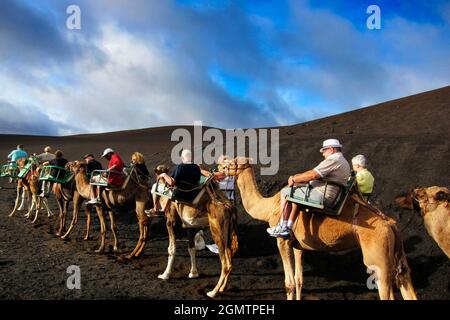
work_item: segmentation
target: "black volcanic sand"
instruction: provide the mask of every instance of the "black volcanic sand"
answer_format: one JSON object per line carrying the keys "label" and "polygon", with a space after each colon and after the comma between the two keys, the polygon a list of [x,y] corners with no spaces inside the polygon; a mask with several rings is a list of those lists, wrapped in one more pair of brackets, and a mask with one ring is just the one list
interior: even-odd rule
{"label": "black volcanic sand", "polygon": [[[418,213],[394,207],[395,196],[416,186],[450,185],[449,172],[450,146],[449,139],[449,126],[450,86],[437,90],[302,124],[280,128],[280,171],[275,177],[257,175],[257,182],[263,195],[270,196],[280,190],[290,174],[310,169],[322,159],[318,150],[323,139],[334,137],[341,140],[347,160],[360,152],[370,159],[370,169],[376,177],[375,201],[384,212],[399,222],[414,284],[421,299],[450,299],[450,262],[427,233]],[[85,224],[84,212],[80,213],[79,223],[68,241],[54,237],[57,216],[48,219],[43,213],[35,226],[25,219],[20,211],[13,219],[9,217],[16,191],[5,189],[0,191],[0,299],[206,299],[205,292],[213,287],[218,280],[220,265],[218,257],[209,251],[198,251],[199,279],[187,279],[190,263],[184,229],[176,229],[180,239],[172,280],[161,281],[157,277],[166,267],[168,239],[164,221],[160,218],[151,221],[149,241],[142,257],[130,262],[121,262],[119,254],[112,253],[110,246],[104,255],[95,254],[94,249],[98,246],[99,224],[94,215],[91,240],[82,241]],[[266,224],[251,219],[244,211],[238,196],[239,225],[238,229],[240,248],[234,260],[228,291],[220,299],[284,299],[284,273],[274,240],[266,235]],[[24,143],[27,151],[38,152],[46,145],[62,149],[69,160],[78,159],[88,151],[99,155],[105,147],[114,147],[127,161],[133,151],[141,151],[146,157],[148,167],[169,162],[171,149],[174,143],[169,140],[174,127],[157,128],[93,135],[52,137],[0,135],[0,154],[6,155],[18,143]],[[306,252],[304,256],[304,299],[377,299],[377,292],[366,288],[367,275],[359,250],[337,253]],[[131,251],[139,237],[135,215],[123,212],[118,218],[117,228],[122,254]],[[81,267],[81,290],[66,289],[67,269],[71,264]],[[51,197],[50,202],[53,212],[58,213],[55,201]],[[107,237],[109,246],[112,237],[108,230]],[[0,181],[3,187],[10,186],[4,181]]]}

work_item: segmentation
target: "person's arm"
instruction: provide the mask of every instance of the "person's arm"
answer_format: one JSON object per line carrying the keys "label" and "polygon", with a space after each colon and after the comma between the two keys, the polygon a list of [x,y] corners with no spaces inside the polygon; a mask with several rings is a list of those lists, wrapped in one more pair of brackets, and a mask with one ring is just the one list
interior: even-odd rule
{"label": "person's arm", "polygon": [[8,159],[11,159],[13,155],[14,151],[13,151],[11,152],[10,152],[9,156],[8,154]]}
{"label": "person's arm", "polygon": [[170,186],[174,186],[176,182],[175,179],[174,179],[166,173],[161,173],[163,174],[159,175],[158,180],[161,178],[164,179],[165,182]]}
{"label": "person's arm", "polygon": [[304,183],[321,178],[320,174],[316,171],[314,170],[310,170],[303,173],[300,173],[293,176],[289,177],[288,182],[289,186],[291,186],[297,183]]}

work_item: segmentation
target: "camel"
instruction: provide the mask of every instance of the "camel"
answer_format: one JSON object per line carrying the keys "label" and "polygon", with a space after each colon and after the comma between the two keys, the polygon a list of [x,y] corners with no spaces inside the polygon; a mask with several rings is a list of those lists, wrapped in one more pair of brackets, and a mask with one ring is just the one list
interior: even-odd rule
{"label": "camel", "polygon": [[[342,212],[339,216],[329,216],[320,213],[300,212],[298,217],[293,227],[294,240],[276,238],[285,273],[285,286],[288,300],[301,299],[301,292],[303,284],[303,278],[302,255],[304,250],[323,251],[327,252],[340,251],[360,247],[362,251],[364,264],[369,268],[376,271],[378,292],[381,299],[394,299],[393,284],[394,279],[404,299],[417,299],[411,279],[410,272],[397,226],[394,220],[389,218],[373,207],[359,199],[355,194],[346,199]],[[280,192],[271,197],[263,197],[259,192],[252,167],[248,158],[239,157],[231,160],[224,157],[219,163],[219,171],[226,175],[235,176],[235,180],[240,191],[243,205],[247,213],[255,219],[267,222],[271,226],[275,226],[280,218]],[[294,254],[294,262],[292,258],[292,250]]]}
{"label": "camel", "polygon": [[[172,201],[166,215],[167,220],[166,224],[169,236],[168,257],[168,262],[165,271],[157,277],[164,280],[169,279],[172,272],[176,251],[176,240],[174,228],[177,218],[183,222],[183,227],[187,229],[189,242],[188,249],[191,261],[191,269],[188,278],[197,278],[199,275],[197,268],[195,256],[196,252],[194,240],[194,236],[199,229],[209,226],[214,241],[218,247],[221,264],[221,272],[220,277],[215,287],[206,294],[211,298],[215,298],[219,292],[223,292],[226,288],[232,268],[232,257],[238,248],[238,244],[236,231],[237,221],[237,215],[235,209],[223,193],[215,186],[214,182],[209,181],[204,188],[206,188],[206,192],[195,206],[176,201]],[[166,198],[160,198],[162,202],[166,201]]]}
{"label": "camel", "polygon": [[[88,180],[86,170],[87,166],[85,161],[75,161],[70,164],[70,169],[74,174],[74,181],[76,192],[79,196],[74,199],[73,217],[70,225],[67,231],[60,237],[63,239],[67,239],[77,223],[79,210],[84,199],[90,199],[92,190]],[[96,211],[100,221],[101,231],[101,243],[99,248],[94,252],[99,253],[104,252],[106,231],[106,228],[104,220],[104,215],[103,211],[96,207]],[[83,240],[85,241],[89,239],[90,228],[91,224],[91,210],[94,206],[87,203],[85,207],[86,221],[86,231]],[[113,212],[109,212],[110,220],[110,226],[114,240],[114,251],[118,251],[118,240],[116,234],[115,217]]]}
{"label": "camel", "polygon": [[[28,211],[24,216],[29,219],[32,217],[32,211],[35,210],[35,216],[32,221],[33,225],[37,220],[38,214],[41,208],[41,204],[45,207],[48,217],[51,217],[53,214],[49,208],[47,199],[41,199],[38,195],[40,191],[39,186],[39,166],[36,160],[33,158],[30,160],[24,159],[19,159],[17,163],[20,169],[24,168],[27,162],[27,161],[32,161],[31,167],[27,174],[21,179],[18,179],[17,186],[17,193],[14,207],[12,211],[9,215],[9,217],[13,217],[17,211],[24,207],[24,200],[29,197],[29,193],[31,193],[31,203],[28,207]],[[26,195],[22,197],[22,203],[19,208],[19,200],[21,191]]]}
{"label": "camel", "polygon": [[[71,201],[73,201],[74,209],[73,222],[75,218],[75,225],[77,221],[76,218],[81,204],[83,200],[78,191],[76,187],[76,183],[73,175],[65,184],[55,183],[53,187],[53,191],[59,208],[59,226],[57,231],[55,234],[59,237],[61,236],[64,240],[63,232],[65,236],[66,230],[66,218],[69,205]],[[70,170],[74,162],[70,162],[66,165],[66,169]],[[89,232],[89,222],[88,226],[87,237]]]}
{"label": "camel", "polygon": [[395,199],[396,204],[401,207],[420,211],[426,228],[429,234],[450,259],[450,209],[449,205],[450,199],[450,193],[448,188],[444,187],[433,186],[426,188],[417,188],[407,194],[399,196]]}
{"label": "camel", "polygon": [[[100,247],[95,251],[98,253],[104,253],[106,232],[104,212],[105,210],[109,213],[114,242],[113,250],[118,252],[118,242],[115,229],[115,219],[114,212],[129,212],[133,210],[137,213],[140,232],[139,240],[135,248],[127,257],[129,259],[140,256],[145,246],[148,232],[148,218],[144,211],[150,200],[147,183],[140,178],[133,168],[129,175],[128,182],[125,182],[124,186],[113,190],[109,189],[104,190],[101,194],[104,206],[96,206],[96,210],[99,217],[101,229],[101,242]],[[87,178],[86,171],[86,163],[83,161],[78,161],[73,165],[72,170],[75,174],[76,186],[79,194],[86,199],[90,198],[91,187]],[[65,236],[73,229],[73,222]],[[85,209],[87,215],[89,209]],[[76,216],[74,212],[74,220]]]}

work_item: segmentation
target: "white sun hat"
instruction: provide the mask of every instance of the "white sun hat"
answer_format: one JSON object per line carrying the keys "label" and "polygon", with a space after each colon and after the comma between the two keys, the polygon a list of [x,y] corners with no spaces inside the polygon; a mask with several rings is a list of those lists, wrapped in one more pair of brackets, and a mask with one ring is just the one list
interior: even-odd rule
{"label": "white sun hat", "polygon": [[114,150],[110,148],[106,148],[103,153],[102,157],[105,157],[107,154],[115,152],[114,151]]}
{"label": "white sun hat", "polygon": [[323,145],[320,150],[321,154],[325,149],[333,147],[336,148],[342,148],[342,146],[339,141],[340,140],[334,139],[328,139],[324,141],[323,140]]}

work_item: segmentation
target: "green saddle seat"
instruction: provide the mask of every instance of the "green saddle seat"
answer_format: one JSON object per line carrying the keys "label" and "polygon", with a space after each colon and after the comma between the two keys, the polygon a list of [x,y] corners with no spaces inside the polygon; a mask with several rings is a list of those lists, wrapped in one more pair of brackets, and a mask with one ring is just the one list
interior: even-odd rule
{"label": "green saddle seat", "polygon": [[[290,195],[286,196],[286,200],[292,202],[299,204],[300,207],[306,211],[321,213],[334,216],[339,216],[341,213],[345,203],[351,191],[354,187],[356,181],[353,175],[348,178],[346,186],[343,186],[338,184],[327,182],[325,186],[325,190],[324,194],[326,194],[326,190],[328,183],[339,187],[340,190],[336,198],[330,206],[325,205],[322,200],[321,202],[310,199],[309,200],[307,195],[304,199],[295,198],[293,195],[293,190]],[[313,187],[307,185],[311,188]]]}
{"label": "green saddle seat", "polygon": [[17,178],[19,173],[19,169],[16,163],[11,162],[1,167],[0,177],[4,177],[13,178],[13,179]]}
{"label": "green saddle seat", "polygon": [[31,168],[33,164],[32,162],[28,162],[20,171],[17,178],[22,179],[27,175]]}
{"label": "green saddle seat", "polygon": [[162,191],[157,189],[154,193],[157,195],[168,198],[181,203],[190,204],[198,203],[200,199],[196,199],[200,197],[204,194],[204,188],[207,183],[211,177],[201,176],[197,185],[192,187],[190,190],[182,190],[176,187],[172,189],[165,184]]}
{"label": "green saddle seat", "polygon": [[42,181],[47,181],[57,183],[64,184],[70,181],[73,177],[73,173],[66,169],[66,168],[55,166],[44,166],[40,174],[39,180]]}

